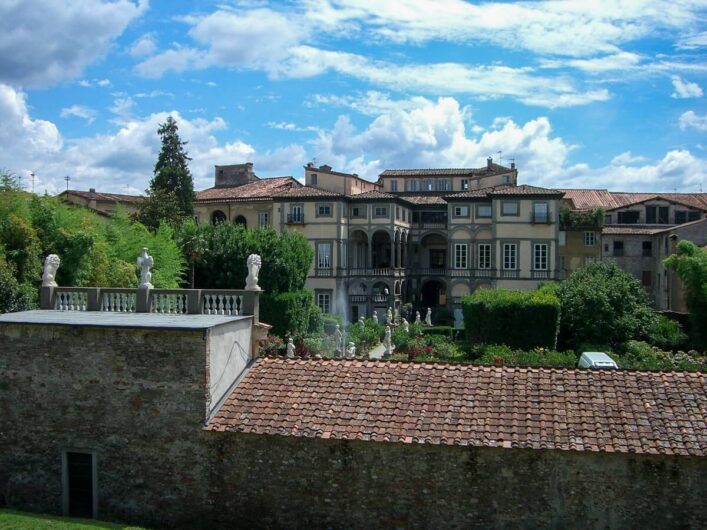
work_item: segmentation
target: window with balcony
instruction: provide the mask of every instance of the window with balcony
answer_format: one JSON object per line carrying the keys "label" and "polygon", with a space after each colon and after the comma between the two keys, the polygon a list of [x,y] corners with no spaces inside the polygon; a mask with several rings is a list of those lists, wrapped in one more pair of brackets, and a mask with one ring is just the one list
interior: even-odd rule
{"label": "window with balcony", "polygon": [[469,217],[469,206],[455,206],[454,209],[454,217],[458,217],[467,218]]}
{"label": "window with balcony", "polygon": [[332,262],[331,258],[332,252],[332,247],[331,243],[317,243],[317,269],[332,269]]}
{"label": "window with balcony", "polygon": [[549,210],[548,203],[542,202],[537,202],[533,204],[533,223],[549,223]]}
{"label": "window with balcony", "polygon": [[652,255],[652,242],[650,241],[643,241],[642,244],[642,256],[645,257],[651,257]]}
{"label": "window with balcony", "polygon": [[517,251],[518,247],[516,243],[504,243],[503,246],[503,270],[516,270],[518,264],[517,255]]}
{"label": "window with balcony", "polygon": [[455,269],[464,269],[468,268],[468,244],[454,244],[454,265]]}
{"label": "window with balcony", "polygon": [[492,204],[481,204],[476,206],[476,218],[492,218]]}
{"label": "window with balcony", "polygon": [[537,243],[533,245],[533,270],[544,271],[548,270],[548,243]]}
{"label": "window with balcony", "polygon": [[596,243],[596,233],[592,231],[585,231],[584,234],[584,246],[591,247],[595,245]]}
{"label": "window with balcony", "polygon": [[491,269],[491,244],[482,243],[484,244],[478,244],[477,248],[478,260],[477,265],[479,269]]}
{"label": "window with balcony", "polygon": [[519,203],[515,201],[502,201],[501,210],[501,216],[519,216]]}

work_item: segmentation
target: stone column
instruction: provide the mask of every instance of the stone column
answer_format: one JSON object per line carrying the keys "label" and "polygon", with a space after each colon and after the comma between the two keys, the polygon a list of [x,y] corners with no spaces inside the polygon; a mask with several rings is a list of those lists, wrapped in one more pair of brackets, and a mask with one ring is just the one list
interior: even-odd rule
{"label": "stone column", "polygon": [[391,244],[390,251],[391,249],[390,264],[391,268],[395,268],[396,248],[395,238],[393,236],[391,239]]}

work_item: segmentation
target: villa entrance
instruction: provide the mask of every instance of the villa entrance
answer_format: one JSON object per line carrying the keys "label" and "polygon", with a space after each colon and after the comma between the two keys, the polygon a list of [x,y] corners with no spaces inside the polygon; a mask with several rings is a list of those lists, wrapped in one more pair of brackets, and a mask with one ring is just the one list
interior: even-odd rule
{"label": "villa entrance", "polygon": [[421,299],[423,307],[429,307],[434,308],[438,306],[446,305],[446,287],[444,283],[438,280],[429,280],[422,285],[421,294]]}

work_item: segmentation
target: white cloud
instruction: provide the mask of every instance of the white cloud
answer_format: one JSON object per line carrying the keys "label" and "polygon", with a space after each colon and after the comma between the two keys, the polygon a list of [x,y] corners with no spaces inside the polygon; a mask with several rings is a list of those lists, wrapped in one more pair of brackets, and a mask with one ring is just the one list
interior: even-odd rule
{"label": "white cloud", "polygon": [[134,107],[134,100],[130,97],[124,97],[115,99],[113,105],[108,109],[120,119],[123,120],[130,118],[132,111]]}
{"label": "white cloud", "polygon": [[639,54],[621,51],[619,52],[589,59],[545,59],[540,61],[541,66],[545,68],[560,68],[571,67],[592,74],[599,74],[614,71],[618,71],[625,72],[638,66],[642,59]]}
{"label": "white cloud", "polygon": [[153,33],[148,33],[141,36],[140,38],[133,42],[128,51],[129,54],[134,57],[143,57],[151,55],[157,50],[157,44]]}
{"label": "white cloud", "polygon": [[680,99],[701,97],[703,94],[703,90],[698,84],[681,79],[679,76],[672,76],[672,83],[675,90],[670,97]]}
{"label": "white cloud", "polygon": [[142,14],[147,9],[147,1],[118,0],[110,2],[99,0],[26,0],[20,1],[0,2],[0,81],[15,86],[45,86],[78,76],[85,67],[104,55],[115,38],[122,34],[128,24]]}
{"label": "white cloud", "polygon": [[707,131],[707,114],[702,116],[698,115],[692,110],[686,112],[681,115],[679,121],[679,125],[682,130],[693,128],[699,131]]}
{"label": "white cloud", "polygon": [[60,114],[61,117],[65,118],[73,116],[86,120],[89,125],[94,121],[96,114],[95,110],[85,106],[76,104],[69,107],[62,108]]}
{"label": "white cloud", "polygon": [[645,157],[639,156],[633,156],[629,150],[614,157],[611,161],[611,165],[619,166],[624,165],[633,164],[645,161]]}
{"label": "white cloud", "polygon": [[681,49],[696,49],[702,47],[707,47],[707,31],[703,31],[703,32],[691,35],[687,35],[680,38],[676,46]]}
{"label": "white cloud", "polygon": [[288,131],[305,132],[315,132],[321,130],[317,127],[311,126],[300,126],[294,123],[285,121],[275,122],[271,121],[266,124],[269,128]]}

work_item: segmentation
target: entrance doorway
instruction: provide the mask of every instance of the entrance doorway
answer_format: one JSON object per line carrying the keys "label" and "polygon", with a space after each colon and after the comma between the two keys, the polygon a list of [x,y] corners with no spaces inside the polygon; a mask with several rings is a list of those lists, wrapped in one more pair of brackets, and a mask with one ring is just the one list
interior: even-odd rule
{"label": "entrance doorway", "polygon": [[64,514],[75,517],[92,518],[96,517],[96,486],[95,482],[96,476],[95,455],[91,453],[64,452],[63,466]]}
{"label": "entrance doorway", "polygon": [[428,280],[422,287],[421,291],[422,305],[426,307],[434,308],[440,305],[446,305],[446,289],[445,284],[437,280]]}

